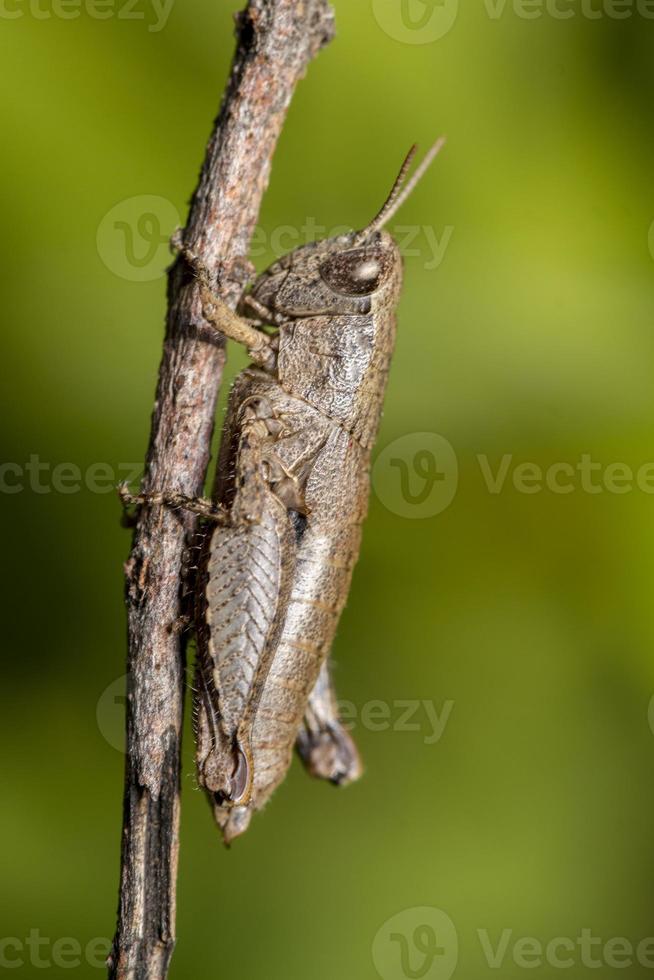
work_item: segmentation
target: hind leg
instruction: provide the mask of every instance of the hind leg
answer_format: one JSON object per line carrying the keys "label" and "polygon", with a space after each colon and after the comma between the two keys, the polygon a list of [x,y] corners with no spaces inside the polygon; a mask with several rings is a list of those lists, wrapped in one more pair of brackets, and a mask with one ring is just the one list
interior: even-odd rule
{"label": "hind leg", "polygon": [[309,698],[303,721],[296,739],[296,748],[309,774],[317,778],[324,779],[338,785],[346,785],[360,778],[363,768],[355,743],[339,717],[338,705],[328,662],[325,662]]}

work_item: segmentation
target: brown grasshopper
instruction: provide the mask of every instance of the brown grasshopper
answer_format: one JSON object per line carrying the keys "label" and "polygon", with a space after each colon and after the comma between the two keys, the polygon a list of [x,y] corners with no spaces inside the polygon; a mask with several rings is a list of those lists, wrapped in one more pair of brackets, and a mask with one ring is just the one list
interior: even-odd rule
{"label": "brown grasshopper", "polygon": [[412,147],[381,210],[364,229],[299,247],[276,262],[256,278],[237,315],[212,294],[205,271],[182,249],[200,279],[204,316],[220,333],[246,346],[253,363],[237,377],[230,394],[218,463],[214,500],[192,500],[173,493],[123,496],[125,503],[181,506],[205,515],[214,524],[203,537],[193,618],[198,646],[194,706],[198,776],[227,842],[247,829],[252,813],[262,807],[286,775],[295,741],[309,772],[337,783],[346,783],[360,775],[360,761],[351,739],[339,723],[327,660],[360,548],[361,526],[368,509],[370,454],[377,434],[396,331],[396,308],[402,283],[402,259],[393,238],[382,228],[404,202],[444,143],[439,139],[405,185],[416,147]]}

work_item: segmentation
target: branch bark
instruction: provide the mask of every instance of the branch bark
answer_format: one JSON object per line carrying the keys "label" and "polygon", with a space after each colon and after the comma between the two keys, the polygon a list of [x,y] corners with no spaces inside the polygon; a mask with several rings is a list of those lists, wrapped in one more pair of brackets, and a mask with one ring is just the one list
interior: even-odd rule
{"label": "branch bark", "polygon": [[[162,980],[166,977],[175,942],[175,902],[179,839],[181,738],[185,666],[184,635],[174,628],[181,612],[180,583],[186,535],[194,527],[191,517],[172,514],[162,507],[146,507],[141,512],[125,571],[128,618],[128,653],[127,746],[118,924],[108,964],[110,980]],[[213,130],[183,236],[186,247],[199,258],[215,279],[215,290],[234,309],[242,292],[244,263],[268,179],[272,156],[295,87],[312,58],[333,35],[333,16],[327,0],[252,0],[237,18],[237,46],[223,102]],[[201,494],[208,464],[216,401],[225,359],[224,347],[203,320],[199,289],[184,260],[178,259],[169,271],[167,324],[145,472],[144,491],[175,490],[191,496]]]}

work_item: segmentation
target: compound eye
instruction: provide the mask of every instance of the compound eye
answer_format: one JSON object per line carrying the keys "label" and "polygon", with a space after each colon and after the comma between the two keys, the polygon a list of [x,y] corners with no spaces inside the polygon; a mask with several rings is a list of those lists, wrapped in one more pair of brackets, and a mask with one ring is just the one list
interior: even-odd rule
{"label": "compound eye", "polygon": [[378,288],[390,267],[390,258],[385,250],[376,248],[360,248],[333,255],[322,264],[319,270],[322,278],[334,291],[351,296],[362,296],[371,294]]}

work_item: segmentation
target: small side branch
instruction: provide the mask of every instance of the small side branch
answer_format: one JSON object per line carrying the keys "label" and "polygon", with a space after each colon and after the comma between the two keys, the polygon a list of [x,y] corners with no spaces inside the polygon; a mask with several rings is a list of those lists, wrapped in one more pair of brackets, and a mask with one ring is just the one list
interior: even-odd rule
{"label": "small side branch", "polygon": [[[165,506],[147,505],[141,509],[126,570],[126,597],[128,613],[128,670],[127,749],[118,926],[109,963],[110,980],[162,980],[166,977],[175,942],[175,895],[179,840],[181,738],[184,684],[184,636],[174,626],[180,616],[180,580],[186,533],[194,528],[194,515],[170,512]],[[333,35],[333,16],[327,0],[251,0],[237,20],[237,47],[227,88],[209,145],[183,237],[184,247],[199,258],[210,275],[214,292],[234,309],[243,287],[243,265],[269,176],[271,160],[295,86],[316,53]],[[201,495],[208,465],[215,408],[225,358],[224,345],[203,319],[200,286],[181,254],[169,272],[167,324],[143,488],[147,494],[172,490],[189,498]]]}

